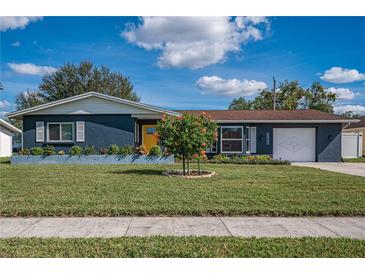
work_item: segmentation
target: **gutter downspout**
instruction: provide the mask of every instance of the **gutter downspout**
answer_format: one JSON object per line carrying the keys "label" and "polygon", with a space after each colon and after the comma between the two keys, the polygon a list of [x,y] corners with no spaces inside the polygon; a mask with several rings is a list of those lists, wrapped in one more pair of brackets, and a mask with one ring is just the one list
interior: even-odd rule
{"label": "gutter downspout", "polygon": [[347,127],[351,125],[351,122],[348,122],[343,128],[343,130],[347,128]]}

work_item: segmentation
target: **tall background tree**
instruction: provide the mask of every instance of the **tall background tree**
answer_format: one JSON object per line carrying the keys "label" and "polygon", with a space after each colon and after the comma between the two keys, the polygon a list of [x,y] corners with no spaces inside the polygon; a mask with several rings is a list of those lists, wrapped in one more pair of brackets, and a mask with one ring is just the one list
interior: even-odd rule
{"label": "tall background tree", "polygon": [[253,109],[253,102],[245,99],[244,97],[240,97],[236,99],[233,99],[230,105],[229,106],[229,110],[248,110]]}
{"label": "tall background tree", "polygon": [[[313,109],[333,113],[333,108],[332,104],[336,101],[336,95],[326,90],[320,83],[316,82],[313,83],[310,88],[306,89],[300,86],[298,81],[285,81],[280,83],[276,92],[276,102],[275,106],[277,110],[309,109]],[[241,97],[237,99],[233,99],[228,109],[244,109],[267,110],[273,109],[273,95],[272,91],[268,89],[263,89],[260,94],[251,101]]]}
{"label": "tall background tree", "polygon": [[16,102],[16,106],[18,110],[38,105],[43,103],[61,99],[81,94],[92,91],[106,94],[117,97],[134,101],[139,101],[140,99],[137,95],[129,78],[118,72],[113,72],[108,68],[102,65],[100,68],[96,67],[89,61],[84,61],[77,65],[73,64],[66,64],[58,69],[56,72],[43,76],[41,83],[37,91],[27,91],[17,95]]}

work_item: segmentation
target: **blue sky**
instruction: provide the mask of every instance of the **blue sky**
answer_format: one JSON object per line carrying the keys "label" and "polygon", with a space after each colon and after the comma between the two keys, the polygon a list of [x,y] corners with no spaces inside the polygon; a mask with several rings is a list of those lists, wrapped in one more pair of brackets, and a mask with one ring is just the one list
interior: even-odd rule
{"label": "blue sky", "polygon": [[306,88],[314,81],[318,81],[340,96],[335,106],[337,111],[352,110],[365,115],[365,17],[233,17],[229,18],[175,17],[164,18],[110,17],[74,17],[12,18],[1,18],[0,28],[1,42],[1,81],[5,89],[1,93],[0,110],[2,114],[14,109],[15,95],[28,89],[36,90],[44,73],[51,72],[66,62],[77,63],[83,60],[89,60],[98,65],[104,65],[129,77],[134,85],[143,102],[173,109],[226,109],[233,98],[243,96],[249,99],[254,97],[262,87],[272,87],[272,75],[279,81],[288,80],[297,80]]}

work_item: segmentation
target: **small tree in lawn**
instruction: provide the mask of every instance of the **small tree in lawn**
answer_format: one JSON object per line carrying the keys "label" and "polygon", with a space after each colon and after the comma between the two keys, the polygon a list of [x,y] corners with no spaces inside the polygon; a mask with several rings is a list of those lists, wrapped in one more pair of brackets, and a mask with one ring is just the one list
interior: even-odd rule
{"label": "small tree in lawn", "polygon": [[183,163],[183,174],[186,175],[186,168],[189,175],[190,173],[190,161],[193,155],[205,156],[205,150],[209,148],[218,137],[217,130],[217,124],[213,122],[207,114],[203,112],[201,115],[185,114],[181,116],[169,116],[163,115],[162,120],[158,122],[157,129],[157,133],[160,139],[160,143],[172,154],[182,157]]}

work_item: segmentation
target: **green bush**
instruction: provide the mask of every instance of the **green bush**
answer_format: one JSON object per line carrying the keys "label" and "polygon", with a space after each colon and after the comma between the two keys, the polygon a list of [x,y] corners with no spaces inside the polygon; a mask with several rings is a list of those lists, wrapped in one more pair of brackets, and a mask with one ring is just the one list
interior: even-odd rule
{"label": "green bush", "polygon": [[268,155],[248,155],[238,156],[234,155],[231,157],[224,155],[218,154],[213,157],[213,158],[208,160],[208,163],[221,163],[242,164],[255,164],[260,165],[264,164],[277,165],[290,165],[290,162],[285,160],[280,160],[272,159],[272,157]]}
{"label": "green bush", "polygon": [[72,155],[81,155],[83,150],[81,146],[79,146],[75,145],[71,147],[69,151],[69,154]]}
{"label": "green bush", "polygon": [[222,154],[218,154],[212,157],[214,158],[211,158],[215,161],[221,162],[228,161],[231,159],[226,155]]}
{"label": "green bush", "polygon": [[32,155],[43,155],[44,153],[44,149],[41,147],[32,147],[30,150]]}
{"label": "green bush", "polygon": [[84,146],[83,153],[86,155],[93,155],[97,154],[96,152],[96,148],[93,146],[86,146],[85,148]]}
{"label": "green bush", "polygon": [[30,153],[29,149],[25,148],[23,148],[19,150],[18,153],[20,155],[30,155]]}
{"label": "green bush", "polygon": [[156,145],[155,145],[153,146],[152,146],[148,154],[150,156],[161,156],[162,154],[162,152],[160,146]]}
{"label": "green bush", "polygon": [[44,147],[44,155],[48,155],[47,156],[56,154],[55,148],[52,146],[48,145]]}
{"label": "green bush", "polygon": [[107,153],[110,155],[116,155],[118,154],[120,149],[119,150],[119,146],[115,144],[110,144],[112,145],[109,145]]}
{"label": "green bush", "polygon": [[127,145],[123,145],[125,146],[121,146],[119,150],[119,151],[118,155],[119,154],[123,156],[132,155],[134,153],[134,149],[133,146]]}

